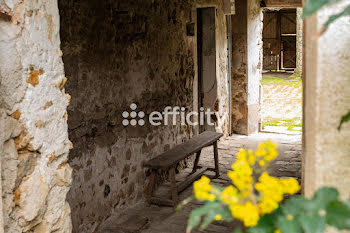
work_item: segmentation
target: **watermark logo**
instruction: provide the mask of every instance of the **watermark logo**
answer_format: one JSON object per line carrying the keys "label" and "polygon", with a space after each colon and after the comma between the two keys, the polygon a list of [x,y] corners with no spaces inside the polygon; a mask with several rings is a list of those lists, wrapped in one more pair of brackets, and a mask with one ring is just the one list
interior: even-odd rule
{"label": "watermark logo", "polygon": [[137,105],[133,103],[130,105],[130,109],[132,110],[130,113],[126,111],[123,112],[122,115],[124,119],[122,122],[122,123],[124,126],[128,126],[129,124],[132,126],[136,126],[137,124],[141,126],[143,126],[145,123],[146,122],[142,119],[145,117],[145,113],[143,111],[137,112],[136,113]]}
{"label": "watermark logo", "polygon": [[142,111],[136,112],[137,106],[134,102],[130,106],[131,112],[125,111],[122,114],[123,118],[122,124],[125,126],[130,126],[128,125],[134,126],[138,125],[141,126],[145,125],[145,118],[153,126],[168,125],[170,124],[175,125],[179,123],[182,125],[189,125],[193,126],[200,125],[204,125],[206,124],[210,126],[214,126],[215,124],[211,119],[217,119],[215,113],[209,109],[205,110],[202,106],[199,113],[194,111],[186,112],[186,108],[177,106],[174,107],[168,106],[164,108],[163,112],[154,111],[149,114],[148,119],[145,116],[145,112]]}

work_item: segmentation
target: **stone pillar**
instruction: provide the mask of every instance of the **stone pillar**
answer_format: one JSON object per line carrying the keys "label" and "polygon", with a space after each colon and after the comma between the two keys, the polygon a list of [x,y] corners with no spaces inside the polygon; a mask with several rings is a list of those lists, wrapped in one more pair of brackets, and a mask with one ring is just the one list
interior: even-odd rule
{"label": "stone pillar", "polygon": [[350,123],[346,123],[341,131],[336,130],[342,115],[349,111],[350,95],[350,43],[350,31],[348,30],[350,26],[350,21],[345,17],[338,20],[329,27],[328,31],[317,40],[314,37],[317,31],[330,15],[338,13],[347,3],[343,2],[334,6],[328,7],[320,11],[317,15],[307,19],[304,25],[305,32],[304,93],[304,129],[303,162],[304,189],[307,196],[311,196],[316,189],[323,186],[332,186],[338,188],[342,197],[346,199],[350,199],[350,145],[349,141],[350,131]]}
{"label": "stone pillar", "polygon": [[[0,178],[1,178],[1,172],[2,163],[1,163],[3,155],[3,146],[5,139],[4,141],[5,123],[5,119],[4,121],[5,115],[2,109],[0,109]],[[0,180],[0,219],[0,233],[4,233],[4,228],[3,213],[3,209],[2,190],[2,179],[1,179]]]}
{"label": "stone pillar", "polygon": [[294,71],[294,72],[296,75],[300,75],[302,72],[303,51],[303,21],[301,18],[302,12],[302,8],[297,8],[297,16],[296,21],[297,25],[296,34],[297,34],[296,39],[296,68]]}
{"label": "stone pillar", "polygon": [[262,12],[260,6],[260,2],[257,0],[251,0],[247,1],[243,0],[238,0],[236,3],[236,14],[232,18],[232,86],[232,131],[235,133],[247,135],[258,131],[260,106],[259,100],[260,98],[260,82],[262,74],[262,67],[261,63],[262,59],[262,30],[263,26],[262,21]]}
{"label": "stone pillar", "polygon": [[54,232],[71,233],[70,208],[66,201],[66,195],[70,187],[71,179],[71,168],[67,165],[68,155],[71,144],[68,137],[66,108],[71,97],[65,93],[64,85],[66,81],[63,64],[61,57],[59,30],[59,14],[56,0],[21,1],[15,0],[7,0],[0,3],[1,16],[0,22],[0,106],[4,109],[3,114],[5,125],[3,133],[4,146],[1,152],[1,166],[2,195],[4,230],[6,233],[29,232],[41,233],[46,232]]}
{"label": "stone pillar", "polygon": [[258,132],[259,128],[260,114],[260,84],[262,77],[262,71],[263,49],[262,35],[263,27],[263,15],[259,0],[248,0],[248,65],[248,100],[247,98],[248,106],[248,120],[247,133],[249,134]]}

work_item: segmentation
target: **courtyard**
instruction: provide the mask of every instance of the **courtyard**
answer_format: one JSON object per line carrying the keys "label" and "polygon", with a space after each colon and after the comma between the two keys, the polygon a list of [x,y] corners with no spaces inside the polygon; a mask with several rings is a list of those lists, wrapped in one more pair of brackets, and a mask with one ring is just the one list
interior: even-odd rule
{"label": "courtyard", "polygon": [[262,121],[262,131],[295,134],[301,134],[302,128],[302,81],[300,76],[295,76],[290,72],[267,72],[263,73],[262,84],[262,88],[263,92],[262,97],[261,115]]}

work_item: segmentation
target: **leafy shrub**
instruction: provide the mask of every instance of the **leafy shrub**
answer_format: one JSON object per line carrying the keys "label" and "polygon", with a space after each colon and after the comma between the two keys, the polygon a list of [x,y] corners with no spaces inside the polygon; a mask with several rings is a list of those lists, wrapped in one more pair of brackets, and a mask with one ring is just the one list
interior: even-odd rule
{"label": "leafy shrub", "polygon": [[[204,202],[203,206],[191,212],[188,222],[187,232],[191,232],[191,230],[198,226],[204,230],[208,225],[214,221],[232,221],[237,220],[242,222],[245,227],[244,231],[251,233],[320,233],[324,232],[326,225],[330,225],[340,229],[350,229],[350,202],[340,200],[338,191],[333,188],[327,187],[319,189],[315,194],[313,198],[308,199],[299,195],[291,198],[283,204],[281,204],[286,194],[291,195],[297,193],[300,187],[297,181],[293,178],[279,178],[271,176],[267,173],[266,169],[270,163],[277,157],[278,153],[276,149],[277,145],[269,141],[261,143],[255,151],[241,149],[237,154],[237,161],[232,164],[232,170],[226,173],[233,183],[227,187],[221,187],[211,184],[209,177],[203,176],[193,184],[194,190],[194,196],[184,201],[182,205],[189,203],[190,200],[195,199]],[[236,229],[236,232],[241,232],[241,229]]]}

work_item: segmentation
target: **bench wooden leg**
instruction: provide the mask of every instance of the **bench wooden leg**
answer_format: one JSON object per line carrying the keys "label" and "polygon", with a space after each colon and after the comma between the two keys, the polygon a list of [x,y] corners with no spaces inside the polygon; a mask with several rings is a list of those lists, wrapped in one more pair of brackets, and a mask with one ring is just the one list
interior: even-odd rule
{"label": "bench wooden leg", "polygon": [[175,169],[173,166],[171,169],[170,167],[169,174],[169,178],[171,186],[171,191],[173,204],[174,208],[176,207],[178,199],[178,194],[176,185],[175,174]]}
{"label": "bench wooden leg", "polygon": [[216,176],[215,176],[216,178],[220,176],[219,168],[219,164],[218,151],[217,141],[213,143],[214,153],[215,169]]}
{"label": "bench wooden leg", "polygon": [[197,152],[196,155],[193,168],[192,173],[195,173],[197,169],[200,158],[201,150]]}
{"label": "bench wooden leg", "polygon": [[147,198],[151,198],[153,194],[153,190],[155,185],[156,177],[156,170],[153,169],[150,176],[149,184],[147,188],[147,194],[146,192]]}

